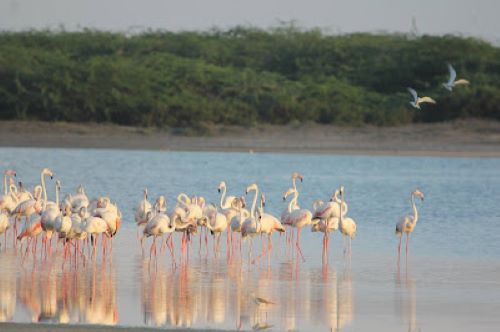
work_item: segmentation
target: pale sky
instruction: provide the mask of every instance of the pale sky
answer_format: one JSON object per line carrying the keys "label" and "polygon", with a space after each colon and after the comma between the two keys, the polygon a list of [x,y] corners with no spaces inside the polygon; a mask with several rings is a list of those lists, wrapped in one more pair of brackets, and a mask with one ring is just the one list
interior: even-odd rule
{"label": "pale sky", "polygon": [[420,33],[439,34],[450,33],[481,37],[500,44],[500,0],[319,0],[140,0],[0,0],[0,30],[23,30],[31,28],[57,28],[62,24],[68,31],[85,27],[117,31],[135,31],[147,28],[173,30],[201,30],[216,26],[225,28],[241,24],[262,27],[276,26],[280,20],[285,21],[296,20],[300,27],[318,27],[333,33],[340,33],[366,31],[408,32],[411,27],[412,17],[416,19],[417,26]]}

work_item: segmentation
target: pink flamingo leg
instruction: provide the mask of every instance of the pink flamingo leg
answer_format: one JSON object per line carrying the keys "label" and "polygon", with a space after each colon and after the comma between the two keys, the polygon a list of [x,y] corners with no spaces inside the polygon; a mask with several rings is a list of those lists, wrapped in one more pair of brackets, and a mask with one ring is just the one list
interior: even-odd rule
{"label": "pink flamingo leg", "polygon": [[400,262],[401,249],[402,239],[403,235],[401,233],[398,247],[398,254],[397,263],[399,266]]}
{"label": "pink flamingo leg", "polygon": [[299,253],[303,261],[305,261],[305,259],[302,253],[300,245],[300,233],[301,229],[299,227],[297,230],[297,237],[296,246],[297,250]]}
{"label": "pink flamingo leg", "polygon": [[406,262],[408,259],[408,245],[410,237],[410,233],[407,233],[406,248]]}

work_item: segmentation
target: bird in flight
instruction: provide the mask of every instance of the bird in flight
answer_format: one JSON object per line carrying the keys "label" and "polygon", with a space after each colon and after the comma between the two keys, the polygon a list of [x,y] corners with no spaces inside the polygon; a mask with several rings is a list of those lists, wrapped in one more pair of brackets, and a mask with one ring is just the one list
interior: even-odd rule
{"label": "bird in flight", "polygon": [[414,100],[409,102],[414,108],[421,109],[420,104],[423,103],[427,103],[436,104],[436,101],[430,97],[424,96],[426,97],[418,97],[417,92],[412,88],[407,88],[407,89],[410,93],[413,96]]}
{"label": "bird in flight", "polygon": [[470,83],[468,80],[464,79],[455,80],[457,75],[455,70],[451,64],[448,64],[448,67],[450,75],[449,81],[445,83],[443,83],[443,85],[447,90],[452,91],[453,87],[460,85],[469,85]]}

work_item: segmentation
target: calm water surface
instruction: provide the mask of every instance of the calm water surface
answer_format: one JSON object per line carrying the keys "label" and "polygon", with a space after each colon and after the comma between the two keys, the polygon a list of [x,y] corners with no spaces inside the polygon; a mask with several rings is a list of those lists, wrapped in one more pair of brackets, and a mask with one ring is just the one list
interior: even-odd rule
{"label": "calm water surface", "polygon": [[[77,269],[61,263],[60,252],[47,261],[29,258],[22,262],[21,255],[1,238],[0,265],[0,321],[99,324],[134,326],[191,327],[230,329],[311,330],[378,330],[382,331],[423,330],[497,330],[500,322],[500,234],[497,230],[500,220],[500,159],[427,158],[223,153],[203,153],[46,149],[0,149],[0,169],[15,168],[21,181],[31,187],[39,182],[39,172],[42,167],[50,167],[62,181],[64,193],[73,192],[80,183],[85,185],[89,196],[107,195],[117,202],[123,213],[123,226],[114,243],[112,260],[99,259]],[[334,234],[331,242],[329,264],[323,264],[321,258],[322,235],[304,230],[302,241],[306,262],[301,262],[285,250],[285,238],[275,235],[273,253],[252,265],[246,254],[250,243],[244,243],[242,256],[228,260],[224,250],[218,258],[199,250],[199,236],[195,237],[187,259],[176,252],[177,268],[166,253],[153,262],[143,257],[137,240],[132,209],[141,198],[141,190],[148,186],[150,197],[165,194],[170,208],[178,192],[201,195],[213,202],[218,202],[217,184],[222,180],[226,180],[229,195],[242,195],[247,185],[255,181],[266,194],[268,211],[278,216],[286,206],[280,194],[289,188],[291,171],[300,171],[306,179],[299,185],[301,206],[310,207],[313,200],[319,198],[326,200],[336,187],[344,184],[350,217],[357,221],[358,233],[353,242],[353,256],[350,265],[343,256],[341,236]],[[410,212],[409,194],[416,186],[426,194],[425,202],[418,205],[420,218],[410,243],[410,260],[397,271],[394,226],[399,217]],[[253,294],[274,301],[275,305],[259,308],[253,301]],[[53,182],[48,182],[49,194],[54,199]],[[260,248],[260,238],[254,239],[254,252]]]}

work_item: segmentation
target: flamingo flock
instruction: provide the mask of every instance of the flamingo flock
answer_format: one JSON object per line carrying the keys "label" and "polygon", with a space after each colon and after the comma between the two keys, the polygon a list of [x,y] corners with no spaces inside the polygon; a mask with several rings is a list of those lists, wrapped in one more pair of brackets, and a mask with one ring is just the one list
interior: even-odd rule
{"label": "flamingo flock", "polygon": [[[199,236],[199,253],[205,248],[205,256],[209,253],[208,239],[210,234],[213,245],[212,250],[216,258],[221,252],[222,239],[225,234],[226,253],[229,258],[238,253],[242,255],[243,243],[248,242],[248,254],[253,263],[273,251],[272,235],[285,233],[286,253],[296,252],[296,256],[305,261],[301,246],[301,233],[304,228],[310,228],[312,232],[323,233],[323,260],[328,259],[330,237],[337,230],[344,240],[344,255],[351,259],[352,253],[352,240],[356,237],[357,227],[355,220],[348,216],[348,205],[345,198],[345,187],[339,186],[327,201],[316,199],[310,209],[300,207],[298,181],[302,182],[304,178],[299,172],[293,172],[291,178],[291,186],[283,193],[282,198],[287,204],[280,216],[276,216],[266,211],[266,197],[255,182],[246,187],[243,195],[227,195],[228,187],[222,180],[217,188],[221,198],[217,204],[207,203],[204,197],[180,193],[175,200],[175,205],[167,210],[167,199],[162,195],[151,203],[146,188],[134,211],[138,239],[144,252],[144,239],[152,238],[149,254],[150,260],[158,256],[157,242],[161,243],[160,254],[168,249],[174,265],[176,259],[174,241],[175,234],[179,234],[181,255],[188,254],[195,237]],[[121,226],[121,212],[109,197],[100,197],[90,200],[81,184],[74,193],[69,193],[61,199],[62,184],[60,180],[54,180],[54,201],[49,200],[46,181],[54,178],[54,174],[48,167],[40,171],[40,182],[30,192],[20,181],[16,183],[17,175],[15,169],[4,170],[3,193],[0,197],[0,235],[4,235],[4,248],[8,243],[8,232],[12,233],[13,246],[26,243],[24,256],[31,251],[35,257],[40,239],[41,255],[50,256],[53,250],[53,240],[56,239],[56,252],[59,245],[63,248],[64,259],[82,257],[86,259],[85,251],[94,258],[98,252],[98,243],[100,238],[101,258],[112,253],[112,241]],[[396,224],[396,235],[400,237],[398,248],[398,265],[400,260],[402,237],[406,234],[406,256],[408,252],[409,238],[419,220],[415,199],[424,199],[424,194],[417,189],[411,192],[411,204],[413,215],[406,216]],[[253,258],[253,240],[260,237],[262,252]],[[247,207],[247,198],[251,198],[251,205]]]}
{"label": "flamingo flock", "polygon": [[[165,197],[161,196],[152,204],[148,199],[148,190],[144,189],[142,198],[135,209],[135,219],[142,247],[145,238],[153,237],[149,253],[150,259],[158,254],[157,239],[162,237],[161,252],[167,247],[173,260],[175,259],[172,237],[175,232],[181,232],[181,250],[183,254],[189,247],[195,234],[200,234],[200,253],[204,244],[208,248],[208,233],[213,237],[213,251],[216,256],[221,252],[221,236],[226,233],[226,252],[229,256],[242,251],[242,241],[249,240],[249,256],[252,257],[253,239],[260,236],[262,243],[262,252],[252,262],[256,261],[273,250],[272,233],[286,233],[287,250],[295,250],[300,258],[305,261],[301,246],[301,230],[309,226],[313,232],[323,232],[323,255],[327,256],[330,233],[339,230],[343,236],[348,238],[349,244],[344,253],[351,255],[351,240],[356,236],[356,222],[347,216],[347,204],[344,197],[344,187],[337,188],[327,204],[320,200],[315,201],[312,210],[301,208],[298,203],[299,195],[297,181],[303,181],[303,176],[295,171],[291,177],[291,187],[283,193],[283,200],[289,202],[279,217],[265,211],[266,200],[265,194],[261,192],[257,183],[253,183],[246,187],[244,196],[228,195],[226,181],[221,181],[217,189],[220,194],[219,204],[207,204],[205,198],[198,196],[189,197],[186,193],[179,194],[171,211],[167,211]],[[247,197],[251,197],[251,205],[247,208]]]}
{"label": "flamingo flock", "polygon": [[121,213],[116,204],[112,203],[109,197],[99,197],[90,201],[82,184],[76,189],[76,193],[67,195],[61,200],[61,191],[62,185],[60,180],[56,180],[54,184],[55,194],[55,201],[50,201],[47,193],[46,178],[54,179],[54,174],[49,168],[43,168],[40,174],[40,184],[35,186],[32,191],[27,190],[20,181],[16,185],[17,172],[9,169],[4,172],[4,189],[3,194],[0,198],[0,235],[4,233],[4,244],[6,248],[8,241],[7,232],[12,229],[13,246],[17,247],[18,242],[26,242],[25,257],[31,251],[35,257],[37,251],[39,239],[41,237],[41,255],[50,256],[52,252],[53,239],[56,238],[56,250],[59,243],[63,249],[65,260],[72,255],[71,248],[73,248],[74,258],[81,256],[85,257],[83,249],[87,248],[92,257],[96,257],[98,239],[101,239],[102,257],[112,251],[112,240],[120,228],[121,222]]}

